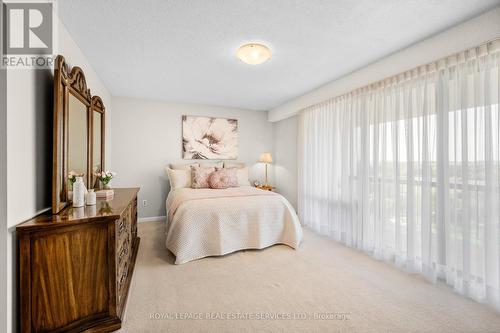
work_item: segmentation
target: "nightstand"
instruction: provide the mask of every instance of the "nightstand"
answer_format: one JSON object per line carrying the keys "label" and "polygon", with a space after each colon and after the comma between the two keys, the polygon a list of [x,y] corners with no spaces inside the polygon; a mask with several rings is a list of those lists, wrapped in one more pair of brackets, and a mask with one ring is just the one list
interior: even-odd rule
{"label": "nightstand", "polygon": [[269,191],[274,191],[276,188],[270,185],[259,185],[254,187],[256,187],[256,188]]}

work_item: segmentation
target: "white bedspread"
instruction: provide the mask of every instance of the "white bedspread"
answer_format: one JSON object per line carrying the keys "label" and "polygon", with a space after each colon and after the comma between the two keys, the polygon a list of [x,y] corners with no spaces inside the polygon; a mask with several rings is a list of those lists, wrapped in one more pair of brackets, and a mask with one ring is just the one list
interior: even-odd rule
{"label": "white bedspread", "polygon": [[181,264],[193,260],[205,257],[222,255],[244,249],[261,249],[276,244],[285,244],[297,250],[302,237],[302,230],[297,216],[290,204],[284,197],[276,193],[260,190],[249,186],[222,190],[181,188],[170,192],[167,198],[167,231],[166,246],[176,257],[175,264]]}

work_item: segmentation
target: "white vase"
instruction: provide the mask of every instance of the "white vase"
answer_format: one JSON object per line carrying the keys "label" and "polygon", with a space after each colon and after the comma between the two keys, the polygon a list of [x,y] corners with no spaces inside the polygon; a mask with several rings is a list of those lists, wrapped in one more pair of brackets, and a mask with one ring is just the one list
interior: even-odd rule
{"label": "white vase", "polygon": [[85,206],[85,194],[87,190],[83,181],[83,177],[76,177],[76,181],[73,185],[73,207],[81,207]]}
{"label": "white vase", "polygon": [[96,192],[95,194],[94,189],[89,189],[86,195],[86,205],[92,206],[90,205],[96,205]]}
{"label": "white vase", "polygon": [[108,184],[104,184],[101,180],[99,183],[99,189],[102,190],[107,190],[112,188],[110,186],[108,181]]}

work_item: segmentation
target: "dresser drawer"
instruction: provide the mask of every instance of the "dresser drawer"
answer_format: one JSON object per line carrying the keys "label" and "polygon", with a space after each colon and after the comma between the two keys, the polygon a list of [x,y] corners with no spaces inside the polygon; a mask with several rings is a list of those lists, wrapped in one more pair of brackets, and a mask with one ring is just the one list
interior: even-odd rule
{"label": "dresser drawer", "polygon": [[122,218],[119,219],[116,226],[117,235],[117,239],[120,240],[125,236],[127,227],[127,219],[122,217]]}
{"label": "dresser drawer", "polygon": [[132,238],[130,224],[126,218],[118,220],[117,227],[116,256],[116,266],[117,278],[119,277],[123,270],[126,263],[130,260],[130,256],[132,251]]}
{"label": "dresser drawer", "polygon": [[119,254],[124,242],[128,239],[130,242],[131,238],[131,226],[130,209],[130,205],[125,211],[121,218],[116,222],[116,246],[117,252],[116,250],[117,255]]}
{"label": "dresser drawer", "polygon": [[131,216],[132,222],[131,220],[132,225],[131,230],[132,228],[132,237],[134,240],[137,236],[137,198],[135,198],[135,199],[131,205]]}
{"label": "dresser drawer", "polygon": [[131,250],[130,241],[130,237],[127,237],[122,243],[120,247],[117,248],[116,259],[118,260],[116,260],[118,267],[118,274],[120,274],[120,271],[123,267],[124,263],[125,263],[130,260]]}
{"label": "dresser drawer", "polygon": [[133,204],[131,203],[125,210],[120,219],[116,223],[116,293],[118,310],[122,309],[125,296],[127,292],[126,286],[128,282],[128,278],[130,263],[132,257],[133,243],[134,238],[132,234],[132,210]]}
{"label": "dresser drawer", "polygon": [[125,262],[120,272],[117,276],[117,304],[119,309],[123,308],[124,299],[127,293],[127,289],[126,288],[128,277],[129,261],[128,261],[126,262]]}

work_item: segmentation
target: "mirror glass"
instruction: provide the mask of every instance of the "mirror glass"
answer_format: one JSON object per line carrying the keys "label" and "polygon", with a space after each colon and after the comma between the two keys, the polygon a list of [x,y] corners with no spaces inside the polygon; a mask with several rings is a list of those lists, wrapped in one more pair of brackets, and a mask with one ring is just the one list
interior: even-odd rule
{"label": "mirror glass", "polygon": [[[87,106],[77,98],[69,93],[68,110],[68,172],[74,171],[78,173],[86,174],[87,172],[88,161],[87,150],[87,131],[88,127],[87,120]],[[85,185],[88,186],[87,181],[87,177],[85,174],[84,179]]]}
{"label": "mirror glass", "polygon": [[[93,145],[92,174],[102,170],[102,159],[101,161],[102,153],[102,136],[101,138],[102,130],[102,113],[95,111],[93,113],[93,131],[92,135]],[[96,181],[93,175],[94,182]]]}

